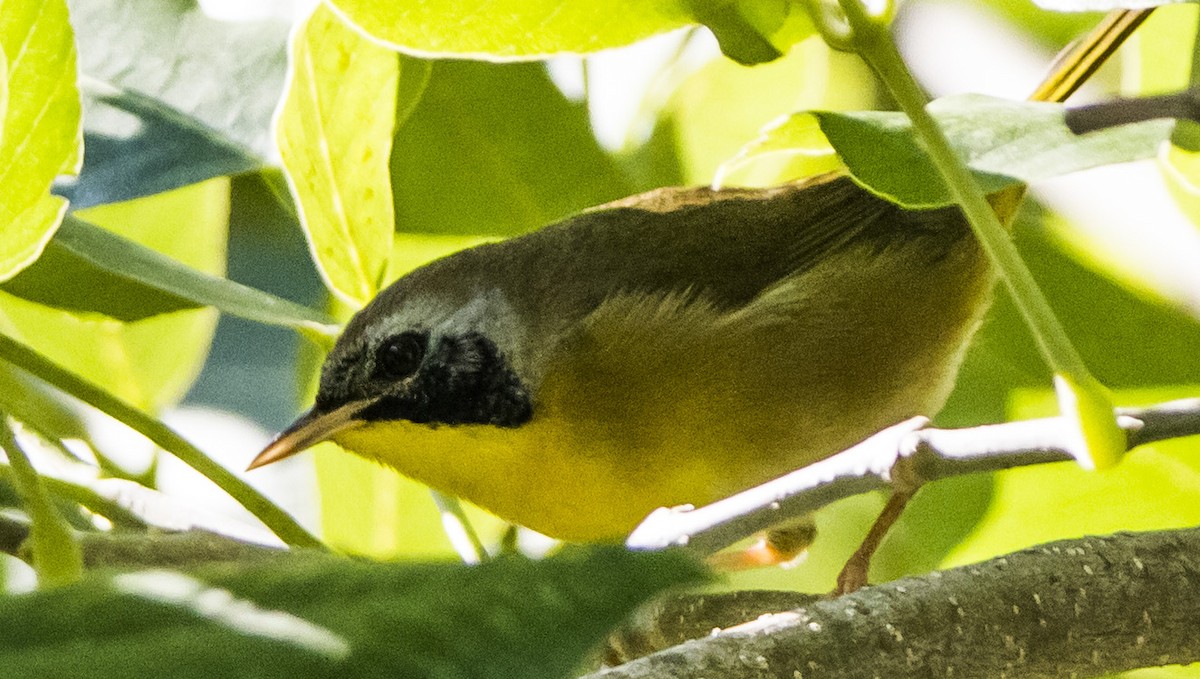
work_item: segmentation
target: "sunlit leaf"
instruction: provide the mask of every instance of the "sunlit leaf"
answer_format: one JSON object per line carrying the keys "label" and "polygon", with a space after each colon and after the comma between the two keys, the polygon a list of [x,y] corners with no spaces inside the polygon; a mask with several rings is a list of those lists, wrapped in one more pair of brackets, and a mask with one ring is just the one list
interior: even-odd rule
{"label": "sunlit leaf", "polygon": [[181,679],[209,679],[216,676],[291,677],[482,677],[567,678],[610,629],[650,596],[670,586],[700,581],[701,567],[677,553],[635,554],[611,548],[576,552],[537,562],[514,558],[473,567],[441,563],[414,565],[377,564],[330,557],[283,557],[256,565],[204,570],[187,574],[165,570],[143,571],[90,578],[70,588],[24,596],[0,598],[0,661],[11,676],[40,677],[88,675],[115,679],[169,676]]}
{"label": "sunlit leaf", "polygon": [[[130,323],[125,323],[91,314],[75,314],[34,303],[0,292],[0,331],[10,334],[78,374],[106,386],[118,397],[152,411],[178,401],[192,383],[208,350],[216,320],[216,312],[210,309],[183,311]],[[217,276],[224,271],[229,183],[227,179],[217,179],[195,186],[124,203],[91,208],[78,213],[80,217],[160,252],[188,266]]]}
{"label": "sunlit leaf", "polygon": [[396,3],[385,0],[336,0],[335,7],[372,36],[396,48],[418,55],[451,55],[484,57],[494,59],[534,59],[562,53],[584,53],[628,44],[649,36],[683,27],[693,22],[684,0],[649,3],[627,0],[604,2],[593,0],[565,4],[554,0],[503,0],[482,5],[468,5],[447,0],[413,3]]}
{"label": "sunlit leaf", "polygon": [[[976,95],[960,95],[936,100],[929,108],[988,194],[1011,186],[1101,165],[1152,157],[1171,130],[1171,121],[1153,121],[1076,136],[1063,125],[1063,108],[1055,104],[1015,102]],[[901,113],[869,111],[852,113],[812,112],[797,114],[773,132],[778,135],[790,135],[811,125],[813,117],[856,179],[875,193],[910,207],[944,206],[953,202],[940,176],[914,136],[908,118]]]}
{"label": "sunlit leaf", "polygon": [[277,156],[269,125],[282,90],[287,63],[286,50],[288,23],[276,20],[227,22],[209,18],[195,2],[148,0],[69,0],[72,22],[76,27],[87,114],[85,134],[89,152],[78,185],[63,187],[62,193],[89,205],[125,200],[252,168],[257,163],[276,164]]}
{"label": "sunlit leaf", "polygon": [[470,6],[448,0],[417,3],[394,3],[383,0],[338,0],[332,4],[368,34],[398,50],[421,56],[452,56],[499,60],[527,60],[565,54],[580,54],[626,45],[653,35],[695,24],[707,24],[714,30],[726,54],[747,64],[770,60],[813,31],[799,4],[788,0],[754,0],[750,2],[731,2],[727,0],[668,0],[650,3],[621,0],[617,2],[584,1],[565,4],[548,0],[506,0]]}
{"label": "sunlit leaf", "polygon": [[397,227],[398,231],[474,235],[508,235],[528,231],[580,210],[629,194],[628,186],[612,160],[595,142],[584,106],[568,102],[538,64],[493,65],[460,61],[436,62],[422,100],[397,135],[391,161]]}
{"label": "sunlit leaf", "polygon": [[393,227],[393,208],[389,189],[388,162],[394,125],[400,62],[394,53],[371,43],[343,23],[327,6],[321,4],[306,21],[298,24],[292,38],[290,79],[274,125],[286,175],[298,204],[301,220],[318,266],[330,290],[344,299],[363,305],[378,291],[386,266]]}
{"label": "sunlit leaf", "polygon": [[0,130],[0,280],[7,280],[37,258],[57,227],[67,206],[65,200],[49,195],[52,182],[59,174],[76,174],[81,160],[81,118],[74,42],[65,0],[4,0],[0,2],[0,42],[6,57],[7,102]]}

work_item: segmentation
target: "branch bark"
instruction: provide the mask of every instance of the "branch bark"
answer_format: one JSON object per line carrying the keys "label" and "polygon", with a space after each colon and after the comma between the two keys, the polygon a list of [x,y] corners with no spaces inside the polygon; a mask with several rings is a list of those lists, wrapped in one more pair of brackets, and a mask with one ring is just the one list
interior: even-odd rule
{"label": "branch bark", "polygon": [[[734,679],[770,679],[906,677],[979,677],[1017,679],[1036,677],[1094,677],[1129,669],[1200,661],[1200,527],[1180,530],[1084,538],[1051,543],[973,565],[900,580],[774,614],[592,674],[587,679],[711,678]],[[686,627],[679,613],[694,610],[709,613],[711,606],[675,604],[667,604],[670,629]],[[749,615],[753,593],[739,593],[738,607]],[[766,593],[768,607],[780,605],[780,593]],[[692,624],[693,631],[705,629],[703,620]]]}

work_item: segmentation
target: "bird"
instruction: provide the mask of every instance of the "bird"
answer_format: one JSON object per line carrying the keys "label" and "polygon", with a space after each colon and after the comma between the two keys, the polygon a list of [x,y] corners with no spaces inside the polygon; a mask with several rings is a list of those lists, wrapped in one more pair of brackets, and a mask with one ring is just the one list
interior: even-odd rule
{"label": "bird", "polygon": [[989,299],[994,275],[957,207],[911,211],[875,196],[844,175],[830,174],[767,189],[664,188],[610,203],[517,238],[460,251],[416,270],[389,286],[352,318],[323,365],[314,407],[258,455],[253,466],[281,459],[325,439],[535,531],[571,542],[619,541],[655,507],[708,503],[829,456],[896,422],[940,409]]}
{"label": "bird", "polygon": [[[707,504],[830,456],[897,422],[936,413],[947,399],[968,345],[989,306],[996,275],[958,206],[911,210],[876,196],[841,171],[765,188],[665,187],[603,205],[515,238],[466,249],[420,267],[387,287],[352,318],[323,363],[314,405],[253,458],[251,470],[290,456],[325,440],[543,534],[571,542],[618,542],[658,507]],[[1150,12],[1117,11],[1059,61],[1032,100],[1065,100]],[[898,491],[839,580],[839,591],[865,584],[866,561],[906,499]],[[1024,190],[1018,186],[988,197],[1002,221],[1012,218]]]}

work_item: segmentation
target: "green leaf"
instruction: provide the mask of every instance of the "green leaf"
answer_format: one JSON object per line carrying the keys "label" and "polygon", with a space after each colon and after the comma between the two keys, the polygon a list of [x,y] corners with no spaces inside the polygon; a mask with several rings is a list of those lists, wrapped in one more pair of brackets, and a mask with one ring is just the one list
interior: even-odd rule
{"label": "green leaf", "polygon": [[289,24],[276,20],[231,23],[210,19],[193,0],[69,0],[72,24],[76,25],[80,65],[88,107],[85,134],[89,152],[78,184],[63,191],[84,206],[116,202],[250,169],[253,164],[275,164],[277,156],[269,125],[281,93],[287,66],[286,42]]}
{"label": "green leaf", "polygon": [[266,324],[310,331],[326,336],[337,334],[333,319],[320,312],[249,287],[193,269],[144,246],[69,215],[37,263],[0,287],[4,292],[45,305],[75,312],[96,312],[127,322],[184,309],[212,306],[225,313]]}
{"label": "green leaf", "polygon": [[585,107],[568,101],[550,80],[542,66],[531,64],[489,64],[460,61],[436,62],[423,98],[397,135],[391,161],[397,227],[399,231],[470,235],[508,235],[525,232],[580,210],[629,194],[628,186],[611,157],[600,148],[592,134]]}
{"label": "green leaf", "polygon": [[76,53],[65,0],[1,0],[0,5],[0,43],[6,55],[8,99],[0,131],[0,280],[7,280],[37,258],[59,224],[67,202],[48,193],[57,175],[78,173],[81,156],[80,96],[76,85]]}
{"label": "green leaf", "polygon": [[395,49],[422,56],[485,57],[489,59],[537,59],[565,53],[585,53],[625,45],[650,36],[683,27],[694,21],[683,0],[644,2],[636,0],[587,0],[565,3],[554,0],[503,0],[482,4],[465,4],[449,0],[434,0],[417,3],[397,3],[386,0],[337,0],[333,5],[364,31]]}
{"label": "green leaf", "polygon": [[[966,161],[985,191],[990,194],[1012,186],[1101,165],[1152,157],[1170,132],[1171,121],[1153,121],[1076,136],[1063,123],[1063,107],[1056,104],[1015,102],[976,95],[964,95],[941,98],[928,107],[953,145]],[[908,117],[896,112],[865,112],[839,113],[818,111],[796,114],[773,134],[797,134],[797,130],[811,125],[814,117],[857,181],[873,192],[909,207],[937,207],[953,202],[941,178],[913,134]]]}
{"label": "green leaf", "polygon": [[629,44],[648,37],[694,24],[710,24],[728,55],[754,63],[775,58],[788,47],[812,33],[812,27],[797,4],[788,0],[662,0],[654,2],[583,0],[567,3],[550,0],[504,0],[471,6],[451,0],[434,0],[418,3],[396,3],[385,0],[335,0],[334,7],[369,35],[394,49],[418,56],[453,56],[496,61],[541,59],[559,55],[588,53]]}
{"label": "green leaf", "polygon": [[[117,396],[152,412],[178,401],[189,388],[206,355],[216,323],[216,312],[210,309],[185,310],[126,324],[94,314],[75,314],[37,304],[0,292],[0,330],[20,339],[76,373],[103,384]],[[106,205],[82,211],[77,215],[208,274],[219,274],[224,270],[229,202],[229,180],[217,179],[195,186],[119,204]]]}
{"label": "green leaf", "polygon": [[295,557],[242,567],[205,569],[192,574],[159,570],[88,579],[78,585],[54,591],[0,599],[0,663],[11,676],[77,676],[86,657],[86,675],[114,679],[170,676],[179,679],[209,679],[214,676],[293,677],[483,677],[564,678],[570,676],[604,635],[647,598],[665,588],[702,579],[700,566],[676,552],[633,554],[613,548],[574,551],[541,561],[509,558],[474,567],[448,564],[376,564],[329,557]]}
{"label": "green leaf", "polygon": [[400,63],[396,54],[373,44],[345,25],[326,5],[319,5],[309,18],[296,26],[291,43],[291,66],[289,82],[276,119],[275,132],[288,182],[296,198],[303,227],[319,269],[330,290],[345,300],[363,305],[381,288],[391,242],[394,215],[389,188],[388,162],[394,127]]}

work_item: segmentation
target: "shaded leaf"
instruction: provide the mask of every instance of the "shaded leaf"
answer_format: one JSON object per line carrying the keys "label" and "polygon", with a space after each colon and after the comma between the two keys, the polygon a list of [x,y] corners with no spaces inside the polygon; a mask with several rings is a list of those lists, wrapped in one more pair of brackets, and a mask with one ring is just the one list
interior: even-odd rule
{"label": "shaded leaf", "polygon": [[772,61],[782,56],[782,52],[765,37],[780,29],[792,7],[788,0],[752,0],[744,2],[729,2],[725,0],[687,0],[686,5],[696,19],[710,29],[717,40],[723,53],[740,64],[749,65]]}
{"label": "shaded leaf", "polygon": [[[1170,132],[1171,121],[1153,121],[1076,136],[1063,125],[1063,107],[1056,104],[1015,102],[977,95],[959,95],[934,101],[928,109],[938,120],[952,144],[964,158],[987,193],[1020,184],[1101,165],[1152,157]],[[813,117],[858,182],[881,196],[910,207],[934,207],[953,203],[938,173],[913,134],[909,120],[903,113],[869,111],[848,113],[814,112],[797,114],[773,132],[778,135],[791,134],[811,124]],[[755,144],[770,143],[770,137]]]}
{"label": "shaded leaf", "polygon": [[77,173],[81,157],[81,116],[77,79],[75,46],[65,0],[0,0],[0,42],[6,57],[7,102],[0,131],[0,280],[7,280],[37,258],[59,224],[67,202],[48,193],[56,176]]}
{"label": "shaded leaf", "polygon": [[105,86],[96,91],[85,88],[85,139],[87,153],[83,171],[78,181],[56,187],[56,193],[70,199],[73,209],[122,201],[175,189],[214,177],[239,174],[261,168],[266,161],[219,131],[157,99],[127,89],[113,90]]}
{"label": "shaded leaf", "polygon": [[595,142],[584,106],[569,103],[538,64],[497,65],[459,61],[436,62],[422,100],[396,136],[391,162],[397,229],[406,232],[507,235],[524,232],[591,206],[627,195],[628,187],[612,159]]}
{"label": "shaded leaf", "polygon": [[568,677],[605,633],[651,595],[667,587],[700,580],[701,567],[677,553],[635,554],[614,548],[575,551],[539,562],[510,558],[474,567],[446,564],[373,564],[329,557],[306,556],[248,566],[204,569],[190,575],[171,571],[144,571],[88,580],[57,591],[0,599],[0,661],[12,676],[103,676],[113,679],[153,676],[206,679],[216,676],[295,677],[393,676],[398,677]]}
{"label": "shaded leaf", "polygon": [[85,123],[89,153],[77,185],[62,189],[88,205],[115,202],[247,169],[253,162],[273,164],[277,157],[270,131],[270,120],[281,94],[287,65],[286,46],[288,23],[281,21],[224,22],[207,17],[193,0],[69,0],[72,22],[76,27],[88,114]]}
{"label": "shaded leaf", "polygon": [[333,320],[322,313],[246,286],[193,269],[146,247],[69,215],[37,263],[0,287],[6,293],[48,306],[71,311],[100,313],[127,322],[184,309],[212,306],[222,312],[263,323],[313,331],[328,335],[333,333]]}
{"label": "shaded leaf", "polygon": [[307,20],[297,25],[291,40],[291,66],[289,82],[275,122],[275,134],[290,187],[297,200],[301,220],[317,265],[330,289],[344,299],[363,305],[380,289],[391,241],[394,213],[389,189],[388,156],[393,136],[400,65],[397,55],[366,40],[346,25],[326,5],[319,5]]}

